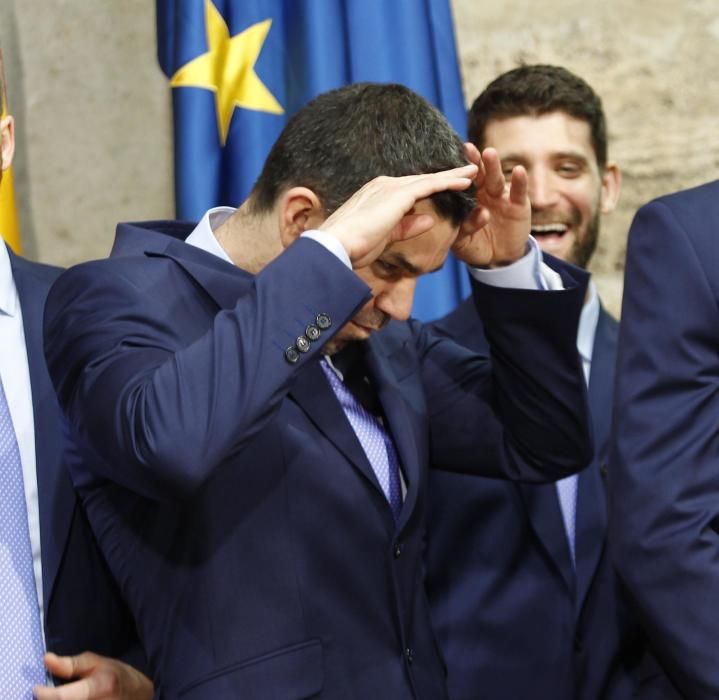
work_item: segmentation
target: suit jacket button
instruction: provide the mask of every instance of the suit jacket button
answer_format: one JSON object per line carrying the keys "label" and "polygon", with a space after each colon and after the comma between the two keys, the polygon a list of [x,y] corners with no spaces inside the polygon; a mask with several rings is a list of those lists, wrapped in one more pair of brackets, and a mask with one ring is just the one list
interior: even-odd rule
{"label": "suit jacket button", "polygon": [[318,326],[320,330],[325,330],[329,328],[332,324],[330,316],[326,313],[319,313],[316,317],[315,322],[317,326]]}
{"label": "suit jacket button", "polygon": [[411,664],[413,663],[413,650],[409,647],[405,649],[405,657],[408,663]]}
{"label": "suit jacket button", "polygon": [[309,324],[305,330],[305,335],[309,340],[313,342],[318,340],[321,334],[320,330],[315,324]]}
{"label": "suit jacket button", "polygon": [[305,353],[309,351],[311,347],[310,341],[303,335],[296,338],[296,347],[300,352]]}
{"label": "suit jacket button", "polygon": [[395,543],[394,550],[394,557],[398,560],[401,556],[401,544],[399,543]]}
{"label": "suit jacket button", "polygon": [[297,363],[300,357],[300,354],[295,346],[290,346],[286,348],[284,355],[286,359],[289,363],[293,364]]}
{"label": "suit jacket button", "polygon": [[602,463],[599,468],[601,476],[606,477],[608,472],[606,463]]}

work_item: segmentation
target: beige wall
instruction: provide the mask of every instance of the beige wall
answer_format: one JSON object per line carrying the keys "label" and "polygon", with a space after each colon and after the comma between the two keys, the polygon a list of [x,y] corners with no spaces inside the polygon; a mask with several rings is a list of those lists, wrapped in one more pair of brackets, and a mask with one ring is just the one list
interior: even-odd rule
{"label": "beige wall", "polygon": [[155,59],[154,1],[148,0],[0,0],[0,38],[7,63],[10,107],[18,122],[16,171],[23,243],[28,256],[62,265],[108,254],[116,221],[173,215],[170,110],[166,82]]}
{"label": "beige wall", "polygon": [[[154,7],[152,0],[0,0],[0,40],[6,56],[11,104],[19,122],[17,172],[25,250],[33,257],[63,265],[107,254],[116,220],[172,216],[171,134],[168,90],[155,58]],[[621,209],[606,221],[594,268],[603,296],[613,310],[618,308],[626,232],[635,207],[653,196],[719,177],[719,132],[715,116],[719,111],[719,9],[716,0],[541,0],[453,0],[466,96],[470,102],[491,78],[521,61],[561,63],[585,77],[603,97],[610,124],[610,153],[624,169],[624,188]]]}

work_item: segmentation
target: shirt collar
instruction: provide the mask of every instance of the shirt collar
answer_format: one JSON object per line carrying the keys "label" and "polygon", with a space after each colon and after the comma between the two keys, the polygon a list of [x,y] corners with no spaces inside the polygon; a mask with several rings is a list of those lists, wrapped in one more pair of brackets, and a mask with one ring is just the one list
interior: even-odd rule
{"label": "shirt collar", "polygon": [[216,207],[207,211],[192,232],[186,239],[186,243],[190,244],[233,264],[233,262],[226,252],[219,243],[213,231],[227,220],[237,209],[229,207]]}
{"label": "shirt collar", "polygon": [[577,339],[577,348],[579,353],[583,360],[589,363],[591,362],[592,355],[597,325],[599,319],[600,305],[598,294],[594,283],[590,279],[588,289],[588,298],[582,309],[579,321]]}
{"label": "shirt collar", "polygon": [[0,241],[0,314],[10,316],[16,316],[19,310],[19,301],[16,287],[13,278],[9,254],[6,245]]}

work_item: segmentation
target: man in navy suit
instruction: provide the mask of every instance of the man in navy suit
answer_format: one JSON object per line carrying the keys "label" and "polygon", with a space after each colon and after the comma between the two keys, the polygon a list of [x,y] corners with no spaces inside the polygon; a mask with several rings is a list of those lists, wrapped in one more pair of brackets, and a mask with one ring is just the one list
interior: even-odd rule
{"label": "man in navy suit", "polygon": [[[618,700],[635,696],[645,643],[606,552],[607,512],[605,482],[618,323],[601,307],[595,287],[591,283],[580,318],[576,341],[588,383],[596,453],[588,469],[553,485],[514,484],[436,471],[430,477],[430,507],[428,521],[428,591],[439,640],[447,665],[451,700],[549,699],[554,700]],[[469,113],[469,135],[477,147],[496,147],[506,172],[521,164],[528,172],[533,234],[542,249],[582,267],[588,265],[597,243],[601,216],[614,210],[620,187],[619,167],[607,159],[606,124],[600,99],[585,81],[560,66],[523,66],[500,75],[478,96]],[[437,323],[437,330],[479,352],[490,352],[471,299]]]}
{"label": "man in navy suit", "polygon": [[717,442],[719,351],[719,180],[658,199],[639,209],[630,229],[618,354],[612,455],[610,533],[616,565],[632,594],[654,648],[683,697],[701,700],[719,698],[719,671],[715,651],[719,633],[719,613],[716,602],[719,591],[719,446]]}
{"label": "man in navy suit", "polygon": [[[566,475],[585,463],[591,453],[584,383],[573,340],[585,290],[585,273],[558,261],[547,267],[530,238],[526,172],[519,166],[507,186],[495,152],[466,148],[442,116],[423,99],[400,85],[356,84],[319,96],[290,120],[272,150],[250,198],[238,209],[211,209],[197,225],[166,221],[119,226],[112,259],[80,265],[64,274],[51,291],[46,314],[46,345],[53,382],[87,461],[73,466],[73,478],[113,573],[135,614],[158,692],[162,697],[215,698],[446,699],[444,676],[422,587],[422,555],[428,463],[535,481]],[[450,248],[490,284],[474,283],[496,359],[491,363],[407,320],[417,276],[440,266]],[[490,285],[508,277],[516,284],[511,290]]]}
{"label": "man in navy suit", "polygon": [[[3,561],[13,560],[13,567],[2,571],[3,600],[0,609],[1,644],[0,697],[31,698],[34,682],[42,682],[46,674],[43,664],[43,649],[70,656],[45,655],[47,669],[57,677],[77,680],[61,688],[37,687],[35,697],[46,700],[138,698],[152,697],[152,684],[130,665],[97,654],[120,655],[139,663],[136,634],[131,619],[107,570],[77,499],[64,463],[65,443],[62,418],[47,370],[42,345],[42,319],[47,292],[61,270],[20,259],[0,240],[0,381],[2,409],[6,419],[9,439],[2,444],[3,487],[0,505],[4,525],[8,525],[0,544]],[[10,115],[0,120],[0,180],[12,161],[14,150],[14,121]],[[10,511],[7,466],[17,469],[16,479],[22,502],[18,519]],[[25,632],[34,627],[38,632],[35,659],[23,655]],[[24,591],[19,599],[11,599],[11,591]],[[2,79],[0,75],[0,108],[3,97]],[[92,648],[96,653],[80,653]]]}

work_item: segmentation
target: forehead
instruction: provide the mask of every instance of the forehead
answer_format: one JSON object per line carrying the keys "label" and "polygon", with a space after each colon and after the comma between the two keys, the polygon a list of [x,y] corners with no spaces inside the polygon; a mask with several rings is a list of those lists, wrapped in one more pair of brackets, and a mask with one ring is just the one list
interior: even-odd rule
{"label": "forehead", "polygon": [[570,153],[575,152],[591,161],[596,161],[591,139],[591,131],[588,123],[560,111],[535,116],[525,115],[489,120],[485,130],[485,145],[491,146],[497,149],[501,158],[513,156],[536,157],[550,155],[557,153]]}

